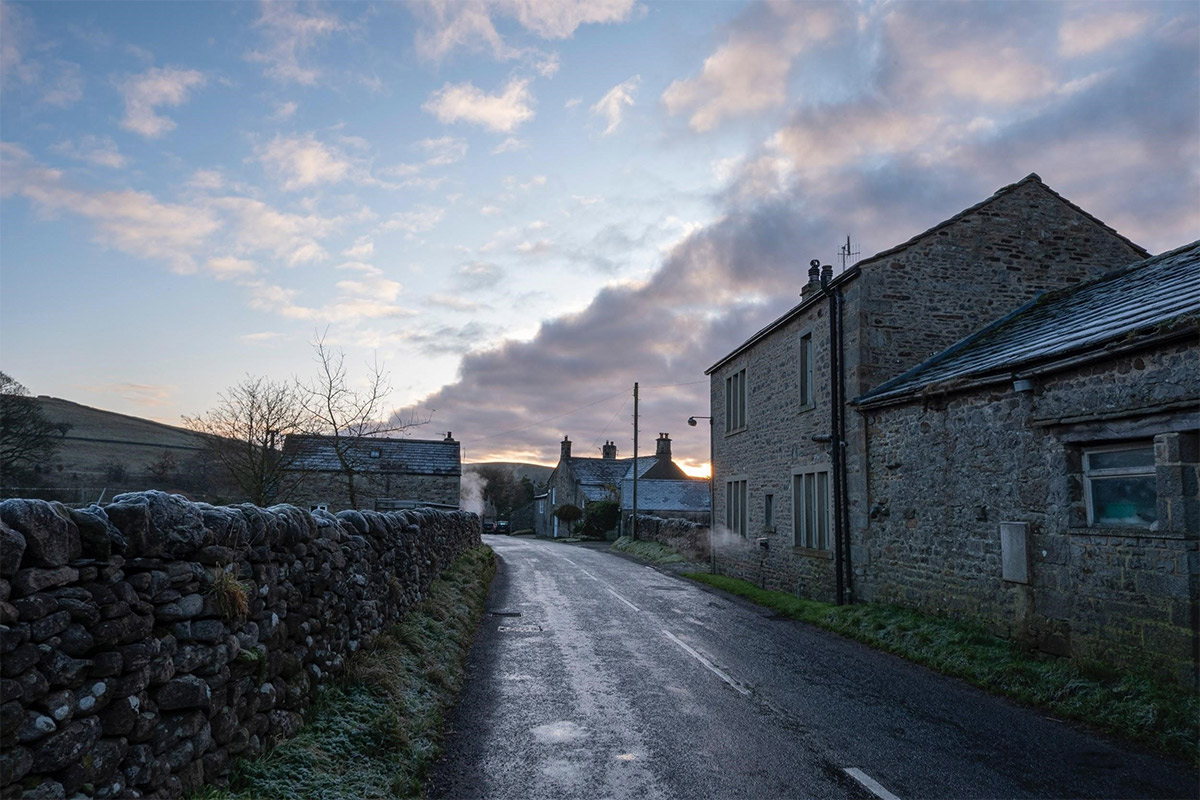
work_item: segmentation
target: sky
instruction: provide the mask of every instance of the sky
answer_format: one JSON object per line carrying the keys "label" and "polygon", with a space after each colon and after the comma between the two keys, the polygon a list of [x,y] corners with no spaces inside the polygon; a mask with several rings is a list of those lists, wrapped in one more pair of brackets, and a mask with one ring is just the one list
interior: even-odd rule
{"label": "sky", "polygon": [[639,0],[428,0],[408,3],[0,2],[0,368],[37,393],[170,423],[204,412],[247,375],[289,380],[313,375],[313,337],[345,351],[353,380],[362,382],[376,359],[391,375],[390,406],[429,421],[407,435],[433,439],[451,430],[469,461],[514,460],[553,464],[566,434],[578,455],[596,455],[606,439],[632,455],[632,384],[640,382],[641,452],[670,432],[677,461],[696,475],[708,469],[708,431],[685,420],[710,413],[705,369],[796,302],[811,258],[834,264],[847,234],[863,256],[889,248],[1031,173],[1154,254],[1194,240],[1200,231],[1200,4],[1185,2],[643,2]]}

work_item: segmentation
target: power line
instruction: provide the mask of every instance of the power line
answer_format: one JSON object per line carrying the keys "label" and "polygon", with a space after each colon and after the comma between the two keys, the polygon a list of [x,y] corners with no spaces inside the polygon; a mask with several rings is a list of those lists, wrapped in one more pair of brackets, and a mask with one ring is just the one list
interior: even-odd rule
{"label": "power line", "polygon": [[628,403],[629,399],[628,396],[622,405],[612,417],[594,441],[592,447],[593,450],[597,444],[606,433],[609,428],[616,419],[618,415],[622,412]]}

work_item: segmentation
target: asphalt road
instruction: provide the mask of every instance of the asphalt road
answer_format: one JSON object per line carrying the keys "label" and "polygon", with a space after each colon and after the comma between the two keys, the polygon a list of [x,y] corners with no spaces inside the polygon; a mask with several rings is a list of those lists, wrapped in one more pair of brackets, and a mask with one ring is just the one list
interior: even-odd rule
{"label": "asphalt road", "polygon": [[894,657],[606,552],[544,541],[486,536],[500,560],[486,615],[471,653],[464,693],[450,719],[445,749],[428,786],[429,797],[458,798],[890,798],[1135,798],[1200,796],[1200,777],[1184,763],[1166,760],[1023,708]]}

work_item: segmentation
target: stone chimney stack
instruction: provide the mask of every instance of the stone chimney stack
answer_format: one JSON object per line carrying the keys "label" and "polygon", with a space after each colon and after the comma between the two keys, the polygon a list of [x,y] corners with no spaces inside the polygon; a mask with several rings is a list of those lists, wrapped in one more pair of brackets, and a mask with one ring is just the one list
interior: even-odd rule
{"label": "stone chimney stack", "polygon": [[451,443],[455,442],[452,436],[452,432],[448,431],[445,436],[443,441],[447,443]]}
{"label": "stone chimney stack", "polygon": [[565,434],[560,446],[560,460],[566,460],[571,458],[571,443],[568,437]]}
{"label": "stone chimney stack", "polygon": [[615,460],[617,457],[617,449],[615,443],[610,441],[606,441],[602,449],[602,459]]}
{"label": "stone chimney stack", "polygon": [[820,267],[818,259],[810,262],[810,267],[808,271],[808,281],[802,289],[801,296],[804,300],[813,293],[821,288],[820,275]]}
{"label": "stone chimney stack", "polygon": [[667,433],[660,433],[656,443],[656,457],[664,459],[671,460],[672,456],[671,451],[671,442]]}

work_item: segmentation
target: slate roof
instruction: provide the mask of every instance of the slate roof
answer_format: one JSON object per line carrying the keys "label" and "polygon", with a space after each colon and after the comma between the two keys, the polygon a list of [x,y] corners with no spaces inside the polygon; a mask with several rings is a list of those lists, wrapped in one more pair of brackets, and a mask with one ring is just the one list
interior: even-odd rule
{"label": "slate roof", "polygon": [[1067,358],[1108,352],[1121,344],[1161,331],[1165,332],[1193,319],[1186,329],[1195,335],[1194,319],[1200,319],[1200,240],[1163,254],[1136,263],[1088,283],[1042,295],[1007,316],[855,400],[861,406],[901,399],[922,391],[949,391],[957,387],[1010,380],[1018,373]]}
{"label": "slate roof", "polygon": [[[343,439],[353,464],[362,472],[399,474],[459,476],[461,472],[460,450],[458,441],[363,437]],[[341,471],[331,436],[287,436],[282,451],[288,456],[294,455],[293,469],[309,471]],[[371,457],[372,452],[378,453],[378,457]]]}
{"label": "slate roof", "polygon": [[[608,484],[616,486],[627,476],[632,477],[633,458],[612,459],[573,457],[568,460],[574,479],[581,484]],[[654,456],[638,456],[638,472],[639,478],[658,463],[658,458]]]}
{"label": "slate roof", "polygon": [[[638,512],[647,511],[706,512],[710,511],[710,489],[708,480],[661,480],[650,479],[638,481]],[[621,508],[627,510],[632,510],[632,480],[623,481]]]}
{"label": "slate roof", "polygon": [[[1026,184],[1033,183],[1050,195],[1093,222],[1143,255],[1150,256],[1149,252],[1085,210],[1070,201],[1045,184],[1035,172],[1019,181],[1000,188],[991,196],[969,207],[898,245],[891,247],[859,261],[849,268],[833,277],[833,286],[839,286],[860,276],[862,268],[906,249],[966,217],[979,211],[1003,196]],[[788,323],[818,301],[824,301],[824,293],[818,291],[804,299],[780,317],[757,332],[731,352],[707,369],[704,374],[710,375],[753,345]]]}

